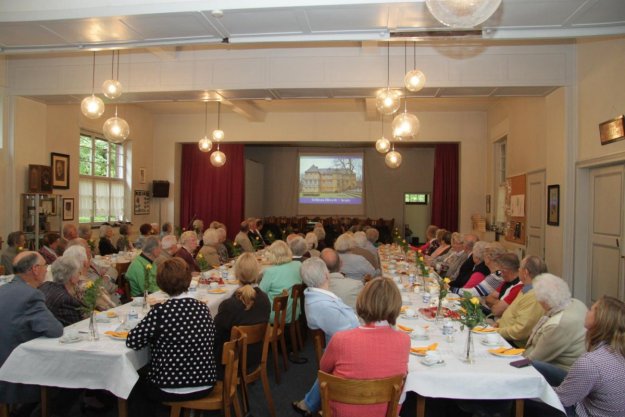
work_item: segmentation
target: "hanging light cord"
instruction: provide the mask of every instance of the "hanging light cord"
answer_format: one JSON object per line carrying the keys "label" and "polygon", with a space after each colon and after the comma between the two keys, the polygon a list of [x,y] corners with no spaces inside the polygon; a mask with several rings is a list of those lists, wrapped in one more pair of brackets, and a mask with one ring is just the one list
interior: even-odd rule
{"label": "hanging light cord", "polygon": [[390,42],[388,42],[387,45],[387,89],[391,88],[390,87]]}
{"label": "hanging light cord", "polygon": [[207,136],[207,127],[208,109],[208,101],[205,101],[205,136]]}
{"label": "hanging light cord", "polygon": [[115,54],[115,50],[113,50],[112,53],[111,73],[111,79],[115,80],[114,79],[114,72]]}
{"label": "hanging light cord", "polygon": [[218,101],[218,121],[217,130],[220,130],[220,113],[221,103],[222,102]]}
{"label": "hanging light cord", "polygon": [[115,80],[119,81],[119,74],[120,56],[120,52],[121,51],[117,50],[117,72]]}
{"label": "hanging light cord", "polygon": [[381,119],[381,123],[382,137],[384,136],[384,115],[382,115]]}
{"label": "hanging light cord", "polygon": [[417,70],[416,69],[416,42],[413,42],[413,69]]}
{"label": "hanging light cord", "polygon": [[[404,45],[404,75],[407,71],[407,43],[405,40]],[[407,99],[408,93],[406,90],[406,94],[404,98],[404,113],[408,112],[407,111]]]}
{"label": "hanging light cord", "polygon": [[93,63],[92,68],[93,66],[92,75],[92,95],[94,94],[95,82],[95,63],[96,53],[94,50],[93,55]]}

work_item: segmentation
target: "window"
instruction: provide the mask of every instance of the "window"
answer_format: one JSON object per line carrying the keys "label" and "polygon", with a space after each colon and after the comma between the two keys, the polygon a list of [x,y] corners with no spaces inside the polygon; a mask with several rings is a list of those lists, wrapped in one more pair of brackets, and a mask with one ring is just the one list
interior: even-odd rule
{"label": "window", "polygon": [[124,220],[125,214],[125,167],[126,159],[123,145],[112,143],[94,134],[86,133],[81,133],[80,137],[79,200],[79,223],[100,223]]}
{"label": "window", "polygon": [[505,203],[507,187],[506,164],[506,158],[507,138],[505,137],[495,143],[495,150],[494,154],[495,162],[494,166],[495,168],[495,194],[496,198],[495,217],[495,223],[502,224],[506,222]]}

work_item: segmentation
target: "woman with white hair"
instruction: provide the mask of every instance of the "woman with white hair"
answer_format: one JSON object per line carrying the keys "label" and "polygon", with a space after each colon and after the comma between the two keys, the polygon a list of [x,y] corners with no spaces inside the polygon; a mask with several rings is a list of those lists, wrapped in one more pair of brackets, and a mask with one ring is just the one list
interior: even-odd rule
{"label": "woman with white hair", "polygon": [[480,282],[491,273],[485,262],[485,252],[488,246],[488,242],[479,241],[473,246],[472,257],[474,264],[473,268],[470,274],[468,274],[462,277],[458,276],[458,278],[451,283],[451,287],[463,288],[469,281],[476,282]]}
{"label": "woman with white hair", "polygon": [[45,296],[46,306],[59,321],[65,326],[73,324],[84,319],[80,309],[84,306],[78,297],[78,286],[82,266],[78,260],[67,256],[63,256],[55,261],[51,266],[53,281],[46,281],[38,288]]}
{"label": "woman with white hair", "polygon": [[322,223],[316,223],[314,227],[312,232],[316,235],[317,239],[317,245],[316,249],[320,251],[327,247],[325,242],[326,234],[325,229]]}
{"label": "woman with white hair", "polygon": [[588,310],[582,301],[571,298],[571,293],[566,281],[552,274],[546,273],[540,275],[533,280],[533,286],[537,302],[542,306],[545,312],[533,329],[526,346],[525,356],[531,360],[535,368],[541,372],[552,386],[558,386],[564,379],[570,368],[580,355],[585,352],[585,341],[586,331],[584,327],[584,319]]}
{"label": "woman with white hair", "polygon": [[217,230],[208,228],[204,231],[203,238],[203,245],[198,254],[196,258],[197,263],[197,259],[200,255],[207,261],[208,265],[215,267],[221,264],[219,256],[217,250],[217,246],[219,242],[219,236]]}
{"label": "woman with white hair", "polygon": [[[281,294],[285,288],[289,293],[293,285],[302,283],[300,275],[301,262],[292,260],[292,251],[284,241],[278,240],[270,245],[266,252],[267,260],[273,265],[264,271],[262,280],[259,285],[260,289],[267,294],[271,303],[275,297]],[[292,313],[292,300],[289,295],[286,318],[287,323],[291,323]],[[272,311],[270,317],[270,322],[274,321],[274,312]]]}
{"label": "woman with white hair", "polygon": [[308,232],[305,237],[306,244],[311,257],[318,257],[320,256],[320,252],[321,251],[317,250],[318,244],[318,239],[317,235],[313,232]]}
{"label": "woman with white hair", "polygon": [[98,247],[100,255],[104,256],[118,253],[118,251],[112,243],[111,239],[113,235],[113,230],[111,226],[107,225],[102,225],[100,228],[100,237]]}
{"label": "woman with white hair", "polygon": [[197,236],[195,231],[187,231],[181,234],[180,241],[180,247],[174,256],[181,258],[186,262],[191,272],[200,272],[200,269],[196,262],[194,258],[194,253],[198,246],[198,241]]}
{"label": "woman with white hair", "polygon": [[227,247],[225,243],[227,239],[227,234],[226,230],[224,225],[224,227],[220,227],[215,229],[217,233],[218,238],[218,242],[216,248],[219,258],[221,264],[228,262],[228,251]]}
{"label": "woman with white hair", "polygon": [[356,246],[356,243],[353,236],[347,232],[338,237],[334,245],[335,250],[338,252],[341,262],[341,268],[340,272],[344,274],[347,278],[362,280],[367,275],[372,277],[375,275],[376,271],[372,264],[367,259],[360,255],[352,253],[349,251]]}

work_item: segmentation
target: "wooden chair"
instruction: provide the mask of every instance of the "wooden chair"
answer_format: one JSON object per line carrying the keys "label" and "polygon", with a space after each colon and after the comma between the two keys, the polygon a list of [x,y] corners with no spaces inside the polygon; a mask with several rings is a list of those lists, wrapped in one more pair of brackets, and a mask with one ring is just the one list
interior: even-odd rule
{"label": "wooden chair", "polygon": [[[0,404],[0,417],[9,417],[9,409],[7,404],[1,403]],[[4,268],[3,266],[2,268]],[[3,270],[2,272],[4,272]]]}
{"label": "wooden chair", "polygon": [[318,367],[320,366],[320,362],[325,346],[325,333],[320,329],[309,329],[312,338],[316,356]]}
{"label": "wooden chair", "polygon": [[[276,415],[274,404],[270,388],[267,371],[267,363],[269,344],[271,338],[272,330],[266,322],[261,324],[244,326],[236,326],[232,328],[231,339],[242,338],[242,347],[240,363],[240,379],[242,388],[244,411],[249,413],[249,402],[248,385],[256,380],[261,379],[269,411],[272,417]],[[248,346],[262,343],[262,351],[260,363],[256,368],[250,371],[248,367]]]}
{"label": "wooden chair", "polygon": [[5,267],[2,265],[0,265],[0,275],[5,275]]}
{"label": "wooden chair", "polygon": [[293,356],[293,360],[296,364],[302,362],[299,357],[299,351],[303,349],[303,340],[298,313],[298,305],[302,305],[301,301],[304,287],[303,284],[296,284],[291,289],[292,308],[291,321],[289,325],[289,331]]}
{"label": "wooden chair", "polygon": [[128,303],[132,300],[130,283],[126,278],[124,273],[120,273],[117,278],[116,283],[118,287],[122,292],[120,295],[120,300],[122,304]]}
{"label": "wooden chair", "polygon": [[195,410],[223,410],[223,414],[227,417],[231,417],[231,407],[234,407],[235,417],[241,417],[242,415],[237,392],[237,388],[240,350],[242,343],[241,338],[224,343],[222,362],[225,366],[224,381],[217,381],[213,389],[209,395],[203,398],[196,400],[164,403],[171,407],[170,417],[179,417],[182,409]]}
{"label": "wooden chair", "polygon": [[270,326],[272,330],[271,337],[271,344],[272,348],[276,382],[278,385],[280,382],[280,373],[278,363],[278,341],[280,344],[282,351],[284,370],[288,371],[285,335],[285,327],[288,302],[288,294],[287,290],[283,290],[282,294],[274,298],[272,307],[274,314],[274,322]]}
{"label": "wooden chair", "polygon": [[370,404],[387,403],[387,408],[386,417],[396,417],[398,413],[398,403],[402,390],[405,379],[405,375],[398,375],[386,378],[367,380],[354,380],[338,377],[324,372],[320,370],[318,376],[322,401],[322,411],[324,417],[332,417],[332,411],[330,407],[330,401],[334,401],[347,404],[359,404],[363,405]]}

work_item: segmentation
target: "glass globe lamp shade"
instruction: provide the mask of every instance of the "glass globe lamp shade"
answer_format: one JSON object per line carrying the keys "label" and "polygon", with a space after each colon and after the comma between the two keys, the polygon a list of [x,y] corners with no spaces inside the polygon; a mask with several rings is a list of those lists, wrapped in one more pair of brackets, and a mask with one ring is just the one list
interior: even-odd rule
{"label": "glass globe lamp shade", "polygon": [[425,2],[428,9],[433,16],[444,25],[455,28],[472,28],[478,26],[492,16],[500,5],[502,0],[426,0]]}
{"label": "glass globe lamp shade", "polygon": [[391,144],[389,140],[384,137],[381,137],[381,138],[377,140],[375,145],[376,149],[379,153],[383,154],[387,153],[390,149]]}
{"label": "glass globe lamp shade", "polygon": [[210,159],[211,164],[216,167],[220,167],[224,165],[226,162],[226,155],[222,152],[218,150],[211,154]]}
{"label": "glass globe lamp shade", "polygon": [[130,132],[128,123],[123,119],[115,116],[106,120],[103,126],[103,132],[105,137],[112,142],[116,143],[120,143],[124,141],[128,137]]}
{"label": "glass globe lamp shade", "polygon": [[409,140],[415,137],[418,132],[420,127],[420,123],[418,118],[414,115],[406,112],[400,114],[393,119],[392,126],[393,137],[398,140],[402,141],[405,140]]}
{"label": "glass globe lamp shade", "polygon": [[212,148],[212,141],[206,136],[199,140],[198,145],[199,150],[203,152],[209,152]]}
{"label": "glass globe lamp shade", "polygon": [[212,134],[213,141],[217,142],[221,142],[225,137],[225,135],[223,131],[219,129],[217,129],[213,131]]}
{"label": "glass globe lamp shade", "polygon": [[379,112],[385,115],[390,115],[395,113],[399,109],[400,105],[401,92],[397,90],[392,90],[387,88],[379,91],[376,95],[376,107]]}
{"label": "glass globe lamp shade", "polygon": [[116,80],[111,79],[104,81],[102,87],[102,91],[105,96],[110,99],[116,99],[122,94],[123,90],[122,84]]}
{"label": "glass globe lamp shade", "polygon": [[400,153],[394,150],[392,151],[387,153],[385,157],[385,164],[390,168],[394,169],[398,168],[401,164],[402,160],[402,157]]}
{"label": "glass globe lamp shade", "polygon": [[105,110],[105,106],[103,101],[98,97],[92,94],[92,95],[84,98],[81,103],[81,111],[83,115],[90,119],[97,119],[103,114]]}
{"label": "glass globe lamp shade", "polygon": [[419,70],[415,69],[406,73],[404,80],[405,86],[409,91],[416,92],[420,91],[424,87],[426,80],[425,74]]}

